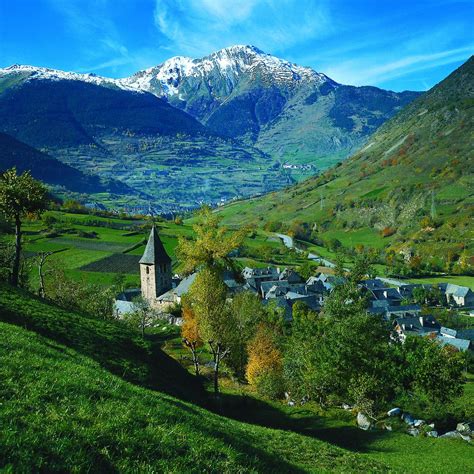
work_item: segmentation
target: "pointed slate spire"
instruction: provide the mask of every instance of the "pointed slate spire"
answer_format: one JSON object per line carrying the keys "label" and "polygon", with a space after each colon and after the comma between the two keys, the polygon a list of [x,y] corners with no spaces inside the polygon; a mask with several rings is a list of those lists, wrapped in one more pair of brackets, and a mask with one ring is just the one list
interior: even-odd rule
{"label": "pointed slate spire", "polygon": [[166,251],[160,239],[158,234],[153,226],[151,230],[147,244],[143,255],[139,262],[141,264],[155,265],[162,263],[170,263],[171,260]]}

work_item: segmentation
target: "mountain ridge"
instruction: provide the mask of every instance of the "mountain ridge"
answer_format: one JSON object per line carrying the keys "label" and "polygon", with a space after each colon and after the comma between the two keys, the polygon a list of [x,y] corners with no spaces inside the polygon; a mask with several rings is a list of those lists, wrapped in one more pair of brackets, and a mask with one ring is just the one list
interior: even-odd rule
{"label": "mountain ridge", "polygon": [[223,49],[201,58],[175,57],[122,80],[124,84],[144,90],[166,99],[174,106],[184,110],[217,133],[234,138],[242,139],[279,159],[307,163],[318,161],[321,169],[353,152],[382,123],[420,94],[411,90],[398,93],[374,87],[357,87],[340,84],[325,75],[311,68],[298,65],[264,52],[254,46],[238,45]]}
{"label": "mountain ridge", "polygon": [[[180,64],[165,71],[167,65],[149,69],[148,83],[162,87],[162,79],[176,90],[165,96],[159,90],[125,79],[110,79],[92,74],[77,74],[52,69],[16,65],[0,70],[0,130],[82,171],[121,181],[132,188],[144,192],[157,202],[161,211],[187,210],[205,203],[214,204],[271,191],[306,177],[342,159],[365,143],[368,136],[397,110],[411,101],[418,94],[410,92],[399,94],[370,87],[357,88],[339,84],[322,74],[275,57],[251,46],[237,46],[213,53],[201,59],[179,59]],[[104,205],[124,205],[115,200],[106,200]],[[164,75],[161,80],[157,75],[161,71]]]}
{"label": "mountain ridge", "polygon": [[150,68],[138,72],[127,78],[110,79],[92,74],[79,74],[29,66],[14,66],[0,71],[0,77],[20,72],[29,74],[29,79],[75,80],[122,90],[148,92],[166,101],[175,108],[185,111],[215,134],[244,141],[248,146],[256,146],[280,162],[310,164],[323,169],[346,157],[364,144],[368,136],[397,111],[418,96],[418,92],[406,91],[398,93],[373,87],[358,87],[339,84],[324,74],[266,53],[252,45],[233,45],[200,58],[176,56]]}
{"label": "mountain ridge", "polygon": [[474,138],[474,56],[425,94],[414,101],[381,127],[370,139],[369,143],[350,158],[320,176],[311,178],[287,189],[248,201],[237,203],[221,210],[225,222],[231,224],[237,222],[256,222],[260,224],[285,223],[289,229],[292,225],[307,227],[315,240],[340,239],[347,246],[362,244],[409,254],[418,253],[439,271],[446,269],[448,255],[451,262],[473,252],[474,187],[472,177],[474,173],[474,152],[472,145]]}
{"label": "mountain ridge", "polygon": [[[4,74],[0,71],[0,131],[5,133],[85,173],[93,173],[107,179],[119,180],[136,191],[137,195],[146,194],[150,199],[113,199],[105,196],[102,203],[109,207],[132,208],[138,212],[148,209],[150,201],[154,200],[153,207],[160,212],[181,211],[197,207],[203,202],[214,203],[237,196],[252,195],[280,187],[289,181],[287,177],[272,167],[273,163],[269,156],[257,149],[218,135],[207,128],[186,112],[178,109],[150,93],[105,86],[80,80],[73,75],[65,79],[54,72],[55,78],[49,81],[49,73],[36,75],[29,70],[15,68]],[[229,175],[235,177],[231,186],[228,181]]]}
{"label": "mountain ridge", "polygon": [[112,179],[106,180],[102,180],[97,175],[87,174],[52,157],[4,133],[0,133],[0,173],[10,168],[15,167],[19,173],[26,171],[30,171],[33,177],[53,186],[60,186],[66,188],[66,190],[78,193],[92,193],[104,192],[120,194],[136,194],[138,193],[123,183]]}

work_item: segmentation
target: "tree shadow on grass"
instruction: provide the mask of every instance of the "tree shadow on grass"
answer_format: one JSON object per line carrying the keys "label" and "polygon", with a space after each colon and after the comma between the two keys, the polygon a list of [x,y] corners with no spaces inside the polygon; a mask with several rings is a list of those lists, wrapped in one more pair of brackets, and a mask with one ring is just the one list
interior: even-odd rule
{"label": "tree shadow on grass", "polygon": [[325,416],[318,415],[313,410],[302,407],[294,407],[288,413],[264,401],[245,395],[220,394],[219,399],[214,401],[213,405],[210,409],[224,416],[249,423],[298,433],[325,441],[350,451],[363,453],[381,449],[371,447],[376,440],[390,436],[390,433],[380,430],[362,431],[356,425],[352,426],[348,425],[349,420],[345,419],[338,421]]}
{"label": "tree shadow on grass", "polygon": [[136,333],[117,321],[103,320],[65,310],[23,291],[0,285],[0,320],[28,329],[90,357],[112,373],[134,384],[169,394],[195,403],[204,404],[205,394],[200,381],[187,372],[179,363],[161,350],[158,342],[144,340]]}

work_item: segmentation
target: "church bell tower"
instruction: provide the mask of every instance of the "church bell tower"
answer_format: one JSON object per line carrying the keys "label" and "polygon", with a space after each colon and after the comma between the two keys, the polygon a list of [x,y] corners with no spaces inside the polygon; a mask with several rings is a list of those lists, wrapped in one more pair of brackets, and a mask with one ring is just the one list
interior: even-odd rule
{"label": "church bell tower", "polygon": [[172,279],[171,260],[166,251],[162,243],[154,226],[153,226],[150,233],[144,253],[140,261],[141,289],[142,297],[151,303],[158,297],[172,288]]}

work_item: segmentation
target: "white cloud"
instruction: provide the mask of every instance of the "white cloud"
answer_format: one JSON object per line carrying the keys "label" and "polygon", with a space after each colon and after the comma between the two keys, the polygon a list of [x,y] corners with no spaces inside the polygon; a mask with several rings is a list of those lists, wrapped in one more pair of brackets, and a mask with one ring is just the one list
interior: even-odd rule
{"label": "white cloud", "polygon": [[380,56],[347,61],[334,67],[329,67],[325,72],[331,77],[340,82],[358,85],[375,85],[416,72],[430,69],[466,59],[474,50],[474,45],[467,46],[428,54],[422,54],[406,56],[398,59],[386,62],[382,62]]}
{"label": "white cloud", "polygon": [[202,56],[221,48],[234,44],[253,44],[269,52],[282,51],[297,44],[326,34],[331,28],[329,11],[326,0],[303,2],[296,0],[224,0],[182,0],[175,2],[168,0],[156,0],[154,16],[156,28],[170,41],[168,47],[178,54],[194,56]]}
{"label": "white cloud", "polygon": [[202,8],[210,15],[227,24],[230,24],[238,22],[248,18],[254,9],[255,6],[260,3],[266,3],[259,0],[194,0],[193,3],[196,8]]}

